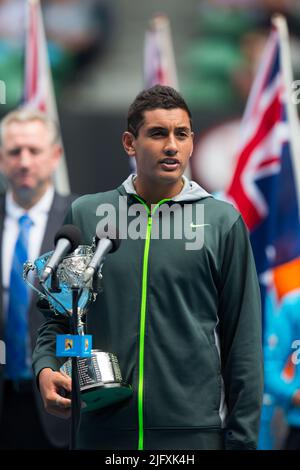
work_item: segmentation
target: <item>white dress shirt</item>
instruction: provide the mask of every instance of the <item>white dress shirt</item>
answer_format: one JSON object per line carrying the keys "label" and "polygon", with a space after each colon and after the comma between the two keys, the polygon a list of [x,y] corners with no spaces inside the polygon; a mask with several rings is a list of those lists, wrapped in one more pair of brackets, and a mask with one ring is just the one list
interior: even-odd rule
{"label": "white dress shirt", "polygon": [[8,292],[12,261],[15,247],[19,232],[19,219],[23,214],[27,213],[33,223],[29,231],[28,250],[28,257],[30,261],[34,261],[39,256],[48,218],[48,216],[54,197],[54,188],[51,186],[46,192],[36,205],[27,211],[16,203],[13,199],[12,193],[9,190],[6,195],[6,200],[4,224],[2,243],[2,274],[3,298],[3,310],[5,315],[8,304]]}

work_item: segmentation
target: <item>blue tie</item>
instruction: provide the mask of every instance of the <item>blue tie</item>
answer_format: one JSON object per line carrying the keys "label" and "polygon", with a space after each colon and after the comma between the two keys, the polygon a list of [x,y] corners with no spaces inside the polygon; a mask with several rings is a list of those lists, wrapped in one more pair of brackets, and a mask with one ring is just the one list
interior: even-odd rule
{"label": "blue tie", "polygon": [[29,289],[23,279],[23,265],[28,259],[28,244],[29,232],[32,222],[28,215],[25,214],[19,218],[19,233],[14,252],[10,277],[9,296],[6,324],[6,374],[8,379],[17,380],[31,377],[31,366],[27,362],[28,321],[28,311],[30,299]]}

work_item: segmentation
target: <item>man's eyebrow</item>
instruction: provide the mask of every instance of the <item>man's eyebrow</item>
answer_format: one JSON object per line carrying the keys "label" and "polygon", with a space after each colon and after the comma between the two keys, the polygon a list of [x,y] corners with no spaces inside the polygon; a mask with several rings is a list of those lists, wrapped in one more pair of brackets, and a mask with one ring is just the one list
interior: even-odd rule
{"label": "man's eyebrow", "polygon": [[36,145],[18,145],[8,148],[6,148],[6,152],[9,153],[11,153],[20,152],[24,147],[29,149],[31,151],[36,150],[40,150],[41,148],[40,146]]}
{"label": "man's eyebrow", "polygon": [[22,147],[20,146],[14,146],[12,147],[4,149],[7,150],[5,151],[9,153],[11,152],[20,151]]}
{"label": "man's eyebrow", "polygon": [[176,127],[175,130],[178,131],[191,132],[191,129],[189,127],[183,126],[178,126],[180,127]]}
{"label": "man's eyebrow", "polygon": [[148,128],[147,131],[147,132],[160,131],[165,131],[169,130],[165,127],[161,126],[152,126]]}
{"label": "man's eyebrow", "polygon": [[[152,126],[147,129],[148,134],[149,133],[157,131],[161,131],[168,132],[168,128],[167,127],[159,126]],[[183,132],[191,132],[191,130],[189,127],[183,126],[178,126],[180,127],[176,127],[175,130],[176,132],[180,131],[179,132],[185,131]]]}

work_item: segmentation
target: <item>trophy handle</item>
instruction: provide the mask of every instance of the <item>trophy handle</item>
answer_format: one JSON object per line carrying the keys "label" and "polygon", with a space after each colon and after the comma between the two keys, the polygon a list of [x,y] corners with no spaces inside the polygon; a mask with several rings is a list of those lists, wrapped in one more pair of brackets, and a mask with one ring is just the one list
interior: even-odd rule
{"label": "trophy handle", "polygon": [[50,297],[56,302],[64,309],[67,314],[71,314],[70,313],[59,300],[55,299],[44,285],[40,283],[41,287],[43,288],[46,293],[47,294],[45,294],[38,289],[29,281],[28,276],[29,272],[31,271],[35,271],[35,266],[32,262],[28,261],[24,263],[23,270],[23,278],[26,283],[37,293],[39,299],[46,299],[50,306],[50,309],[54,311],[55,315],[57,315],[57,314],[53,305],[49,301],[49,297]]}
{"label": "trophy handle", "polygon": [[40,299],[44,299],[48,300],[46,295],[44,294],[39,290],[29,281],[28,276],[29,272],[35,270],[35,266],[32,262],[26,261],[28,262],[24,263],[23,272],[23,278],[26,283],[36,292],[39,298]]}
{"label": "trophy handle", "polygon": [[[93,256],[93,251],[90,246],[84,245],[80,245],[74,252],[64,258],[59,265],[57,271],[51,275],[51,279],[47,279],[44,283],[42,274],[45,268],[46,263],[52,252],[49,252],[42,255],[33,262],[28,261],[24,264],[23,271],[23,276],[24,280],[34,291],[37,295],[39,300],[47,300],[47,304],[55,315],[63,315],[72,316],[72,301],[71,290],[78,285],[80,301],[78,305],[80,309],[78,314],[81,321],[79,334],[84,334],[84,318],[85,309],[91,301],[95,301],[97,293],[102,289],[101,282],[102,274],[98,275],[88,283],[85,283],[83,277],[87,266]],[[56,280],[60,282],[60,290],[55,289],[59,286],[53,286],[53,276],[58,276]]]}

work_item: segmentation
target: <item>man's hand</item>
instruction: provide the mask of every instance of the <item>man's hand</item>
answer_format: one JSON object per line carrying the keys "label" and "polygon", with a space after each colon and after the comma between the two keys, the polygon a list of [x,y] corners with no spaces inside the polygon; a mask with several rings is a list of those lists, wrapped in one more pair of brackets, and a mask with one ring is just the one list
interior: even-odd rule
{"label": "man's hand", "polygon": [[68,395],[71,393],[72,383],[70,377],[60,372],[56,372],[49,368],[43,368],[39,374],[39,386],[45,408],[47,412],[55,416],[66,419],[71,416],[71,399],[63,397],[63,394]]}
{"label": "man's hand", "polygon": [[294,406],[299,407],[300,407],[300,390],[296,390],[296,391],[293,396],[292,398],[292,402]]}

